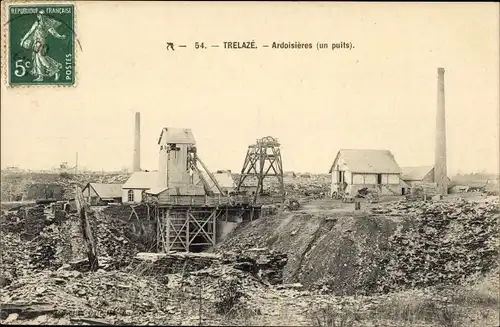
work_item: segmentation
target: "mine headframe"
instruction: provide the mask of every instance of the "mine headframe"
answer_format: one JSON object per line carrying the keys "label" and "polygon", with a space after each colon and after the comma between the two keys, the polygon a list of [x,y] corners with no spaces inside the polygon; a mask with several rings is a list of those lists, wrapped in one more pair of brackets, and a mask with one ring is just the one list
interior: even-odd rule
{"label": "mine headframe", "polygon": [[215,194],[214,193],[210,185],[207,180],[198,166],[198,162],[202,167],[202,168],[206,173],[209,178],[213,183],[222,196],[228,196],[228,193],[222,188],[218,182],[215,177],[202,161],[197,153],[197,148],[193,145],[188,148],[187,168],[197,175],[200,179],[204,187],[206,194],[211,196]]}
{"label": "mine headframe", "polygon": [[277,139],[270,136],[268,136],[257,140],[256,144],[249,145],[246,156],[236,190],[239,191],[246,179],[256,182],[256,187],[254,197],[254,202],[259,195],[264,195],[264,179],[267,177],[274,177],[278,183],[279,195],[284,198],[285,195],[283,177],[283,169],[280,148],[280,144]]}

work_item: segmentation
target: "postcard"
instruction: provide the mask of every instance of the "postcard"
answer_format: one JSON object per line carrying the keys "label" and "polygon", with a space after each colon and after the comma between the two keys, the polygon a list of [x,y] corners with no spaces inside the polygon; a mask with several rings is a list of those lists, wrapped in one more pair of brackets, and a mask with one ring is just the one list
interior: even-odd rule
{"label": "postcard", "polygon": [[1,229],[0,322],[8,324],[319,326],[498,326],[499,212],[499,3],[281,2],[238,2],[10,0],[1,2]]}

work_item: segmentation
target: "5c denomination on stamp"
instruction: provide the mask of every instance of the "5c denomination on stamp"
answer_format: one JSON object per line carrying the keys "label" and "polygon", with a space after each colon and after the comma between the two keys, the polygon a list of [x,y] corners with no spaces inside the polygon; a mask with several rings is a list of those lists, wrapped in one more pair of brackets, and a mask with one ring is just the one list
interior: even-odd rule
{"label": "5c denomination on stamp", "polygon": [[8,18],[9,40],[8,46],[9,58],[8,78],[10,86],[21,85],[73,85],[75,81],[75,27],[74,6],[70,4],[25,4],[21,5],[8,5]]}

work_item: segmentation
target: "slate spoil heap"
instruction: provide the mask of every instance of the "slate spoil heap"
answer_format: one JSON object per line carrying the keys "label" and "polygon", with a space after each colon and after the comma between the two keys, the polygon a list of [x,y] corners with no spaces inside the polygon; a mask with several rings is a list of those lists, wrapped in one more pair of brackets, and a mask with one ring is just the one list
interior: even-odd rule
{"label": "slate spoil heap", "polygon": [[226,252],[217,254],[207,253],[170,253],[166,254],[146,253],[139,253],[134,261],[135,264],[133,270],[138,271],[145,275],[156,276],[163,276],[169,274],[186,274],[203,275],[215,277],[220,277],[226,275],[236,275],[243,278],[253,277],[256,280],[267,285],[283,284],[283,269],[287,262],[287,255],[276,251],[272,251],[266,248],[260,249],[251,249],[246,251],[234,252]]}
{"label": "slate spoil heap", "polygon": [[473,279],[490,271],[498,266],[499,234],[499,212],[498,199],[488,203],[475,203],[461,199],[453,202],[409,202],[395,203],[390,209],[405,217],[405,221],[401,227],[390,240],[390,250],[380,265],[382,273],[377,282],[377,288],[381,291],[385,292],[408,288],[455,284]]}
{"label": "slate spoil heap", "polygon": [[74,188],[77,184],[82,187],[88,182],[99,183],[111,183],[122,184],[130,177],[130,173],[89,173],[81,172],[75,175],[72,171],[66,172],[38,173],[30,173],[28,179],[26,173],[7,173],[2,170],[1,196],[3,201],[20,201],[23,197],[24,200],[55,197],[67,200],[74,197]]}
{"label": "slate spoil heap", "polygon": [[[288,177],[284,178],[284,185],[285,191],[288,195],[299,196],[307,196],[321,193],[328,194],[331,186],[331,178],[328,174],[318,175],[313,174],[306,177],[302,177],[300,176],[292,178]],[[268,191],[271,193],[279,193],[279,184],[277,178],[271,178],[267,179],[264,179],[264,190]],[[248,176],[242,185],[248,186],[257,184],[257,179],[253,176]],[[239,182],[240,174],[233,174],[233,179]]]}
{"label": "slate spoil heap", "polygon": [[259,280],[261,280],[272,285],[283,284],[283,270],[288,261],[287,254],[276,251],[270,250],[267,248],[254,248],[249,250],[224,254],[225,258],[222,262],[232,262],[233,268],[250,273],[254,276],[257,276]]}
{"label": "slate spoil heap", "polygon": [[21,238],[24,240],[31,240],[38,236],[43,229],[52,222],[46,217],[43,206],[40,205],[33,208],[21,209],[19,213],[25,211],[22,216],[23,220],[20,220],[19,225],[22,229]]}
{"label": "slate spoil heap", "polygon": [[[153,278],[147,278],[121,272],[105,272],[101,270],[96,273],[83,274],[77,271],[59,270],[57,271],[44,271],[28,278],[21,278],[10,285],[0,290],[0,298],[2,303],[10,303],[2,310],[4,315],[15,312],[28,316],[32,314],[36,316],[44,314],[54,314],[58,316],[83,316],[99,318],[109,315],[127,315],[136,314],[144,315],[153,310],[157,314],[164,313],[167,301],[168,291],[166,286],[156,282]],[[22,310],[14,311],[17,306],[27,306]]]}
{"label": "slate spoil heap", "polygon": [[116,217],[111,217],[104,213],[99,209],[95,209],[89,216],[90,223],[96,243],[98,256],[100,261],[106,262],[103,268],[108,269],[119,269],[130,265],[133,261],[136,254],[146,249],[142,244],[133,241],[133,236],[130,229],[131,222],[124,221]]}

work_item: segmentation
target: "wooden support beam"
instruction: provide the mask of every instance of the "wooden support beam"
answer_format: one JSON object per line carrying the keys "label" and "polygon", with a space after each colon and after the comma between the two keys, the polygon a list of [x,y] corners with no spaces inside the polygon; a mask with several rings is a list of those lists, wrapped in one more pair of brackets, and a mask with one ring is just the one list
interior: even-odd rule
{"label": "wooden support beam", "polygon": [[189,252],[190,242],[190,211],[189,208],[186,212],[186,224],[185,222],[186,230],[186,234],[185,236],[186,244],[185,246],[186,252]]}
{"label": "wooden support beam", "polygon": [[200,221],[192,216],[192,214],[188,212],[188,215],[191,216],[192,220],[195,224],[195,231],[194,229],[195,234],[191,237],[190,238],[190,242],[192,242],[195,238],[197,236],[201,233],[203,233],[201,235],[208,241],[213,242],[212,238],[207,232],[204,228],[213,218],[214,222],[216,219],[216,210],[214,210],[210,216],[202,219],[200,219]]}
{"label": "wooden support beam", "polygon": [[88,220],[87,209],[88,211],[88,206],[85,202],[83,195],[79,186],[76,186],[75,193],[75,198],[77,207],[80,217],[83,236],[85,242],[87,247],[87,253],[91,272],[92,271],[97,271],[99,266],[98,262],[96,245],[94,239],[90,224]]}

